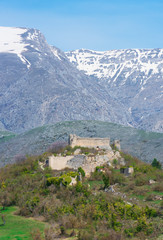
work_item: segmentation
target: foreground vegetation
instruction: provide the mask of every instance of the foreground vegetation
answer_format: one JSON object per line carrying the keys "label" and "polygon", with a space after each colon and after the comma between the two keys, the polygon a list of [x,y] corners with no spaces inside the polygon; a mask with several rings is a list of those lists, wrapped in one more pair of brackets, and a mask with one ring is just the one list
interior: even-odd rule
{"label": "foreground vegetation", "polygon": [[5,219],[6,224],[4,225],[3,221],[0,221],[0,239],[2,240],[17,239],[23,240],[27,239],[32,240],[32,234],[34,234],[35,229],[39,229],[40,232],[43,232],[45,227],[45,223],[42,223],[38,221],[31,219],[27,219],[23,217],[15,215],[14,213],[19,209],[15,207],[6,207],[5,210],[1,211],[1,214],[3,214]]}
{"label": "foreground vegetation", "polygon": [[[9,235],[13,235],[13,231],[17,232],[22,231],[25,237],[26,233],[26,229],[18,230],[15,226],[11,224],[11,219],[6,217],[5,224],[3,216],[15,208],[8,206],[18,206],[17,214],[20,216],[14,216],[15,220],[21,216],[28,217],[39,218],[50,225],[44,230],[44,225],[33,225],[36,231],[32,233],[31,238],[37,240],[45,239],[48,240],[58,238],[67,239],[90,240],[96,239],[100,240],[119,239],[155,239],[162,234],[163,224],[162,216],[163,212],[163,203],[160,196],[163,196],[163,171],[155,167],[148,165],[129,155],[121,153],[126,162],[126,167],[131,165],[134,169],[134,173],[127,177],[120,173],[120,167],[116,161],[114,161],[114,168],[107,166],[97,167],[95,171],[89,178],[85,178],[81,168],[75,172],[69,169],[62,171],[54,171],[48,168],[41,169],[39,163],[47,159],[48,153],[35,157],[29,157],[18,163],[13,165],[8,165],[0,170],[0,203],[2,207],[1,215],[3,228],[10,229]],[[77,185],[70,186],[71,178],[77,178]],[[114,187],[114,191],[110,191],[110,185]],[[148,183],[151,179],[155,182],[152,184]],[[57,151],[65,152],[63,149],[57,149]],[[68,149],[69,153],[73,152],[73,149]],[[90,154],[88,148],[86,153]],[[15,239],[13,238],[3,238],[6,239]],[[22,237],[17,239],[26,239]],[[83,176],[81,181],[80,175]]]}

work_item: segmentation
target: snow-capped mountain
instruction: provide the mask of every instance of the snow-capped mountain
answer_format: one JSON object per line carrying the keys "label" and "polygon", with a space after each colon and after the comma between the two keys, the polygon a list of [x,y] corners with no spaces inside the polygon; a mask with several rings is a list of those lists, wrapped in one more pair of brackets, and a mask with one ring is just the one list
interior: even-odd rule
{"label": "snow-capped mountain", "polygon": [[[44,37],[39,30],[34,29],[1,27],[0,30],[0,114],[0,127],[11,131],[22,132],[29,129],[46,124],[69,120],[103,120],[125,124],[131,121],[130,115],[127,111],[126,107],[108,94],[105,88],[96,82],[92,82],[91,78],[80,71],[71,63],[63,52],[57,48],[49,46]],[[123,117],[121,114],[121,109],[123,109]]]}
{"label": "snow-capped mountain", "polygon": [[131,125],[151,131],[158,131],[163,132],[163,49],[143,49],[145,50],[138,49],[114,50],[102,52],[90,50],[82,49],[65,53],[69,59],[77,68],[98,81],[100,85],[105,85],[109,94],[118,100],[128,108],[128,111],[131,115]]}
{"label": "snow-capped mountain", "polygon": [[60,49],[48,45],[44,37],[39,30],[34,29],[20,28],[0,27],[0,124],[0,128],[18,132],[21,132],[41,125],[68,120],[103,120],[141,128],[151,131],[163,131],[163,101],[162,96],[163,88],[162,84],[163,80],[163,49],[141,50],[116,50],[104,52],[100,52],[88,50],[77,50],[65,54]]}
{"label": "snow-capped mountain", "polygon": [[[138,49],[116,50],[112,50],[103,52],[90,50],[80,49],[82,50],[76,50],[65,53],[72,63],[76,65],[79,70],[83,70],[87,75],[93,75],[100,79],[106,79],[109,83],[114,81],[114,84],[117,84],[117,80],[120,75],[124,77],[124,79],[131,77],[132,81],[137,81],[136,75],[134,78],[134,72],[142,73],[141,76],[143,78],[140,84],[146,84],[146,76],[148,77],[155,74],[163,74],[163,49],[144,49],[146,50]],[[125,84],[125,80],[122,82],[120,82],[120,86]]]}

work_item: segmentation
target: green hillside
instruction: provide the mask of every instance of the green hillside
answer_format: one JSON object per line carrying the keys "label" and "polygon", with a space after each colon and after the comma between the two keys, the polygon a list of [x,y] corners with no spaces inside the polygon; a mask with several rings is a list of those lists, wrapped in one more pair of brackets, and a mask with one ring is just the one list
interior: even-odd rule
{"label": "green hillside", "polygon": [[[40,155],[28,157],[23,161],[16,164],[11,164],[0,169],[0,238],[5,240],[9,239],[13,240],[17,239],[46,240],[59,239],[70,240],[108,240],[125,239],[142,240],[146,239],[151,240],[161,239],[163,225],[163,171],[160,169],[145,163],[127,154],[120,152],[125,161],[125,166],[115,161],[113,168],[107,164],[101,166],[97,166],[92,173],[88,176],[81,167],[75,170],[66,168],[59,171],[53,170],[48,167],[40,167],[40,163],[43,163],[52,152],[51,152]],[[76,148],[72,148],[68,146],[53,151],[53,154],[72,154]],[[122,170],[132,168],[133,170],[131,174],[124,174]],[[91,154],[92,149],[87,148],[87,154]],[[17,209],[17,216],[13,215],[14,209]],[[75,183],[71,186],[72,179],[75,179]],[[42,223],[35,220],[40,219]],[[33,232],[34,228],[37,231]]]}
{"label": "green hillside", "polygon": [[8,131],[0,130],[0,143],[5,142],[16,136],[16,134],[12,132]]}
{"label": "green hillside", "polygon": [[14,156],[19,154],[24,155],[29,154],[40,154],[46,151],[50,144],[56,141],[65,141],[67,142],[69,134],[72,133],[76,134],[82,137],[110,137],[111,141],[115,139],[120,139],[123,151],[130,153],[144,161],[151,162],[153,158],[157,158],[161,162],[163,162],[163,134],[161,133],[147,132],[133,128],[111,123],[98,121],[72,121],[70,122],[61,122],[53,125],[49,125],[36,128],[29,131],[25,133],[18,135],[13,138],[6,141],[0,142],[0,152],[1,166],[9,162],[13,161]]}

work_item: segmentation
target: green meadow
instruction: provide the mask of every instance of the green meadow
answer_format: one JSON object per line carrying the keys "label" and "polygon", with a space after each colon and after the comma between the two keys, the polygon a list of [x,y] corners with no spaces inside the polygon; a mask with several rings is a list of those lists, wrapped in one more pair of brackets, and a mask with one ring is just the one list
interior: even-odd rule
{"label": "green meadow", "polygon": [[0,219],[0,239],[3,240],[32,240],[31,233],[33,231],[37,229],[38,229],[42,232],[44,232],[44,227],[45,229],[46,224],[38,221],[36,220],[30,219],[23,217],[15,215],[14,212],[18,209],[15,207],[8,207],[0,213],[5,215],[6,224],[4,226],[1,218]]}

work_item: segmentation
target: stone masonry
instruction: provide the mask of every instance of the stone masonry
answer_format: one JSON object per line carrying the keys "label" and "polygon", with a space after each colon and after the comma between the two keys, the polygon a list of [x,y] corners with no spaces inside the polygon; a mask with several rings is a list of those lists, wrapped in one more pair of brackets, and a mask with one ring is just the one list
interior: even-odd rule
{"label": "stone masonry", "polygon": [[70,134],[69,139],[69,145],[72,147],[78,146],[83,147],[95,148],[99,148],[104,149],[111,150],[110,142],[110,138],[82,138],[78,136],[77,136],[74,134]]}

